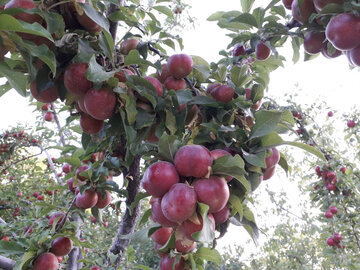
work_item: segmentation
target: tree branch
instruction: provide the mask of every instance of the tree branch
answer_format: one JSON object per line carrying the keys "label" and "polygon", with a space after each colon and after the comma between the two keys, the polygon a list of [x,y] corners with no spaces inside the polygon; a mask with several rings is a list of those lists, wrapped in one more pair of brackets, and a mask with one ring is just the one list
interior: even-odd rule
{"label": "tree branch", "polygon": [[40,147],[41,151],[41,152],[37,154],[31,155],[18,160],[11,163],[7,166],[1,171],[1,174],[9,168],[21,162],[34,157],[42,154],[43,151]]}
{"label": "tree branch", "polygon": [[0,255],[0,269],[9,270],[10,270],[14,269],[14,267],[16,263],[17,262],[13,260]]}
{"label": "tree branch", "polygon": [[167,55],[166,55],[159,50],[153,47],[149,41],[148,44],[147,44],[150,51],[151,51],[157,54],[161,57],[167,57]]}
{"label": "tree branch", "polygon": [[134,232],[137,219],[139,215],[140,211],[140,203],[134,208],[131,215],[129,208],[131,204],[135,201],[136,196],[140,190],[140,156],[136,156],[128,171],[124,168],[124,176],[130,178],[129,183],[127,188],[128,196],[126,203],[127,208],[122,220],[118,233],[114,242],[112,246],[109,251],[114,254],[119,254],[116,267],[117,267],[124,252],[126,248],[129,244],[131,240],[125,239],[121,239],[121,235],[126,235]]}
{"label": "tree branch", "polygon": [[[81,269],[82,267],[82,263],[78,263],[78,259],[81,258],[81,254],[80,247],[74,247],[69,254],[69,258],[67,262],[67,270],[74,270]],[[79,215],[77,214],[73,216],[73,220],[77,222],[78,226],[75,236],[78,238],[80,238],[81,232],[82,221]]]}
{"label": "tree branch", "polygon": [[58,131],[59,131],[60,141],[64,147],[66,145],[65,140],[61,132],[61,126],[59,120],[59,119],[56,112],[55,113],[55,108],[51,102],[51,107],[53,111],[54,118],[57,125]]}
{"label": "tree branch", "polygon": [[186,77],[184,79],[191,89],[193,94],[193,95],[198,96],[199,94],[198,89],[194,87],[193,83]]}
{"label": "tree branch", "polygon": [[[115,44],[115,42],[117,33],[118,26],[118,22],[114,22],[109,20],[110,24],[110,28],[109,29]],[[106,12],[106,16],[108,16],[112,13],[119,10],[118,6],[112,3],[111,3],[109,7]],[[125,0],[118,0],[119,6],[124,6],[125,2]]]}
{"label": "tree branch", "polygon": [[51,169],[53,172],[56,179],[58,183],[62,184],[63,183],[61,179],[59,177],[57,173],[53,162],[52,163],[52,159],[49,153],[40,145],[37,146],[47,155],[47,159]]}

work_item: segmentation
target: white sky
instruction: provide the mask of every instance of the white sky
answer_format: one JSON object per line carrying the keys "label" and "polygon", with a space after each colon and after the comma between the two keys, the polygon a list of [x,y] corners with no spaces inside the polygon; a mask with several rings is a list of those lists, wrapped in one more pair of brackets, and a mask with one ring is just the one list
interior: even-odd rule
{"label": "white sky", "polygon": [[[358,106],[360,97],[359,80],[359,74],[356,69],[350,70],[345,56],[330,60],[325,58],[320,55],[317,59],[305,63],[301,61],[294,66],[291,62],[292,53],[285,49],[284,53],[289,60],[286,64],[286,68],[280,68],[271,74],[271,82],[269,88],[269,95],[275,99],[283,97],[284,93],[298,93],[296,100],[302,103],[306,103],[310,104],[317,99],[326,101],[330,107],[334,108],[338,113],[349,112],[352,106]],[[206,18],[213,13],[217,11],[241,10],[239,0],[229,0],[221,1],[210,0],[206,1],[190,1],[193,8],[192,14],[197,17],[197,28],[194,30],[187,30],[180,34],[183,37],[185,46],[184,53],[194,55],[198,55],[210,62],[215,61],[219,58],[218,51],[226,48],[229,40],[225,35],[225,31],[220,29],[215,22],[207,22]],[[0,126],[1,131],[10,125],[15,126],[17,122],[25,123],[26,120],[30,123],[35,121],[35,115],[31,113],[32,109],[28,105],[28,100],[19,96],[15,91],[11,91],[0,98],[0,113],[1,117]],[[244,230],[232,229],[230,233],[218,243],[222,246],[224,246],[235,241],[239,243],[244,243],[246,234]],[[287,182],[286,178],[276,176],[267,182],[268,186],[276,185],[280,182],[284,189],[296,193],[297,187],[293,184]],[[327,114],[326,110],[323,115]],[[288,48],[291,48],[288,43]]]}

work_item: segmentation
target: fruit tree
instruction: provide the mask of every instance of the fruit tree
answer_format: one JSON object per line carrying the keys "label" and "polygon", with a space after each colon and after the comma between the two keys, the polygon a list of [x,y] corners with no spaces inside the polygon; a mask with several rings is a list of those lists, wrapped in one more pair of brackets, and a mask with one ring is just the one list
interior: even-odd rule
{"label": "fruit tree", "polygon": [[[174,28],[183,23],[182,12],[187,6],[180,0],[118,0],[68,0],[64,1],[0,0],[0,76],[6,79],[0,90],[2,94],[14,88],[21,96],[31,96],[32,105],[42,112],[44,120],[54,127],[43,134],[40,140],[16,131],[6,132],[1,137],[1,172],[5,175],[17,161],[13,162],[14,156],[23,154],[19,149],[22,145],[36,147],[46,154],[49,167],[39,167],[38,160],[26,163],[29,174],[22,179],[5,179],[4,183],[15,180],[21,185],[28,181],[38,169],[55,175],[46,191],[36,190],[30,197],[35,208],[31,221],[22,234],[18,227],[9,225],[24,211],[12,202],[9,207],[15,210],[3,220],[5,233],[0,245],[7,257],[0,257],[0,265],[6,269],[104,269],[119,269],[123,264],[127,248],[131,240],[143,237],[151,238],[154,243],[153,252],[159,255],[159,269],[206,269],[208,261],[220,265],[222,259],[215,245],[227,233],[230,223],[242,227],[256,242],[259,232],[250,204],[253,192],[274,175],[276,168],[282,167],[288,173],[288,157],[277,148],[282,144],[303,149],[324,162],[317,172],[323,179],[322,191],[336,194],[339,189],[334,171],[339,165],[331,161],[331,157],[309,137],[300,111],[265,102],[265,91],[268,87],[271,72],[281,66],[285,59],[277,51],[277,47],[293,45],[295,63],[303,43],[307,59],[320,52],[329,59],[345,54],[352,66],[359,66],[360,22],[357,3],[350,1],[272,1],[259,7],[252,1],[242,1],[242,11],[217,12],[209,17],[208,21],[215,21],[232,39],[227,49],[220,52],[222,58],[217,62],[186,54],[181,37],[174,33]],[[88,226],[102,225],[97,234],[110,246],[92,254],[92,261],[85,256],[92,238],[86,234]],[[327,239],[327,245],[341,248],[342,235],[336,232]],[[324,204],[325,217],[330,219],[337,214],[338,207]],[[295,124],[299,126],[300,140],[289,140],[287,135],[293,132]],[[59,158],[51,160],[49,148],[57,149]],[[350,118],[346,126],[357,129],[358,121]],[[59,117],[66,118],[65,126],[60,125]],[[18,189],[17,196],[22,197],[25,190]],[[122,209],[121,218],[113,217]],[[141,228],[135,232],[137,223]]]}

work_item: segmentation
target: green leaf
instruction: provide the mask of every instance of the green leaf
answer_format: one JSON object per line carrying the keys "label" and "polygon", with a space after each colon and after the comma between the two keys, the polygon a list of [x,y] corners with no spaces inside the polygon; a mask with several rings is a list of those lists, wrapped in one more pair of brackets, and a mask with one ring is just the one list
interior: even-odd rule
{"label": "green leaf", "polygon": [[26,249],[14,241],[10,241],[8,242],[4,241],[0,241],[0,254],[11,255],[18,255],[22,254],[26,252]]}
{"label": "green leaf", "polygon": [[[129,207],[130,215],[132,215],[133,209],[137,206],[140,201],[141,200],[145,198],[151,196],[148,193],[144,192],[138,192],[140,193],[136,194],[135,199],[131,204]],[[130,181],[132,181],[131,179]]]}
{"label": "green leaf", "polygon": [[293,63],[297,63],[300,58],[300,42],[298,37],[293,37],[291,41],[293,51],[293,55],[292,59]]}
{"label": "green leaf", "polygon": [[53,39],[49,32],[43,27],[39,24],[37,23],[30,24],[20,20],[15,19],[13,16],[6,14],[1,14],[0,17],[0,30],[7,31],[13,31],[32,34],[40,36],[47,38],[52,41],[53,41]]}
{"label": "green leaf", "polygon": [[196,251],[195,256],[207,261],[211,261],[214,262],[219,266],[221,262],[221,256],[219,252],[215,249],[213,249],[206,247],[201,247]]}
{"label": "green leaf", "polygon": [[166,120],[165,122],[166,128],[170,131],[170,135],[174,135],[177,130],[176,121],[175,115],[168,110],[165,110],[166,116]]}
{"label": "green leaf", "polygon": [[25,45],[25,46],[33,56],[40,58],[50,69],[54,77],[56,74],[56,59],[54,53],[45,45],[38,46],[34,46],[29,44]]}
{"label": "green leaf", "polygon": [[4,83],[6,84],[0,85],[0,97],[2,96],[10,90],[12,89],[11,84],[10,86],[9,82]]}
{"label": "green leaf", "polygon": [[187,90],[177,90],[179,91],[174,91],[178,101],[179,105],[185,104],[186,103],[192,100],[193,99],[191,91]]}
{"label": "green leaf", "polygon": [[242,11],[245,13],[249,12],[251,10],[253,3],[254,5],[255,0],[241,0],[241,3]]}
{"label": "green leaf", "polygon": [[11,70],[5,62],[0,62],[0,76],[6,77],[8,82],[11,86],[13,88],[22,96],[24,97],[26,96],[27,82],[27,77],[24,73]]}
{"label": "green leaf", "polygon": [[[341,5],[334,3],[326,2],[330,4],[327,4],[323,7],[319,13],[320,14],[327,14],[325,15],[337,13],[342,13],[344,12],[344,8],[342,4]],[[355,8],[356,9],[359,11],[357,3],[351,2]]]}
{"label": "green leaf", "polygon": [[142,128],[151,126],[154,120],[156,115],[155,114],[151,114],[143,110],[140,109],[137,111],[136,118],[135,128],[138,130]]}
{"label": "green leaf", "polygon": [[143,225],[144,224],[148,221],[150,216],[152,215],[152,211],[151,209],[147,209],[143,215],[140,221],[139,222],[139,226]]}
{"label": "green leaf", "polygon": [[192,54],[191,58],[192,57],[194,65],[193,66],[193,70],[192,72],[194,77],[198,79],[200,81],[205,81],[210,75],[210,66],[207,61],[202,58],[199,56],[193,56]]}
{"label": "green leaf", "polygon": [[[135,139],[137,134],[137,132],[133,127],[126,124],[126,117],[124,112],[122,110],[120,113],[123,124],[123,126],[125,130],[126,137],[126,141],[128,146],[132,144],[132,143]],[[129,153],[127,150],[127,154]]]}
{"label": "green leaf", "polygon": [[243,208],[241,198],[233,194],[231,194],[229,200],[229,202],[231,206],[232,212],[232,213],[230,214],[235,215],[237,212],[240,217],[241,220],[243,216]]}
{"label": "green leaf", "polygon": [[109,32],[109,23],[107,19],[99,12],[94,9],[91,5],[84,4],[80,4],[83,8],[86,15],[95,22],[101,27],[108,32]]}
{"label": "green leaf", "polygon": [[156,251],[158,252],[165,253],[169,251],[171,249],[175,247],[176,240],[175,235],[175,230],[171,235],[166,243]]}
{"label": "green leaf", "polygon": [[266,167],[265,160],[265,151],[261,152],[255,154],[249,153],[242,149],[243,157],[245,160],[246,161],[252,165],[264,168]]}
{"label": "green leaf", "polygon": [[289,171],[291,169],[288,164],[286,158],[285,160],[285,156],[281,153],[280,154],[280,159],[278,163],[284,170],[286,173],[287,175]]}
{"label": "green leaf", "polygon": [[143,229],[130,234],[124,235],[119,235],[117,236],[121,239],[128,239],[137,242],[145,242],[149,241],[149,236],[159,228],[161,228],[162,227],[158,224],[153,224]]}
{"label": "green leaf", "polygon": [[248,75],[249,68],[251,68],[247,65],[245,65],[239,66],[235,65],[231,68],[230,72],[230,76],[231,80],[235,85],[237,87],[241,87],[252,79],[252,77]]}
{"label": "green leaf", "polygon": [[262,146],[265,146],[267,148],[271,148],[277,145],[281,145],[283,143],[283,139],[275,132],[272,132],[263,137],[261,139]]}
{"label": "green leaf", "polygon": [[158,145],[158,152],[162,160],[172,162],[175,154],[176,153],[180,146],[180,142],[175,135],[169,135],[165,133],[160,137]]}
{"label": "green leaf", "polygon": [[44,12],[43,15],[45,19],[48,31],[51,33],[55,33],[58,36],[62,36],[62,35],[64,32],[65,28],[65,24],[64,19],[60,14],[53,12]]}
{"label": "green leaf", "polygon": [[[216,81],[223,82],[226,80],[226,76],[228,72],[227,67],[224,65],[219,65],[217,68],[217,69],[213,74],[212,76]],[[232,82],[234,82],[233,79]]]}
{"label": "green leaf", "polygon": [[289,123],[290,125],[294,125],[295,123],[294,117],[293,116],[290,110],[287,110],[283,112],[281,116],[281,121]]}
{"label": "green leaf", "polygon": [[274,130],[279,122],[281,118],[282,113],[277,111],[272,111],[262,110],[255,113],[255,124],[252,130],[251,134],[250,139],[263,136],[268,134]]}
{"label": "green leaf", "polygon": [[[275,6],[271,7],[271,12],[275,12],[274,13],[278,14],[284,18],[286,17],[286,12],[284,6]],[[276,20],[278,19],[276,16]]]}
{"label": "green leaf", "polygon": [[259,180],[260,174],[258,173],[249,173],[248,177],[247,178],[251,185],[251,191],[257,190],[255,189],[260,185],[260,181]]}
{"label": "green leaf", "polygon": [[264,21],[265,11],[263,8],[259,7],[255,9],[254,9],[252,13],[252,14],[256,21],[257,22],[258,28],[261,28],[263,21]]}
{"label": "green leaf", "polygon": [[225,155],[215,160],[213,165],[212,168],[212,172],[213,174],[224,175],[228,175],[233,177],[237,179],[244,187],[247,191],[250,191],[250,185],[246,179],[245,180],[244,174],[246,174],[244,167],[245,164],[243,160],[239,155],[235,155],[234,157],[230,155]]}
{"label": "green leaf", "polygon": [[144,97],[152,104],[153,108],[155,108],[157,104],[156,97],[154,96],[157,96],[157,92],[153,84],[149,81],[141,77],[133,75],[129,76],[127,76],[127,80],[126,84],[131,88],[137,91],[140,95]]}
{"label": "green leaf", "polygon": [[213,230],[213,225],[212,221],[208,218],[208,214],[209,206],[205,204],[201,203],[198,203],[197,210],[197,211],[200,215],[202,217],[203,225],[201,231],[193,233],[191,236],[196,240],[202,242],[208,243],[213,241],[215,237],[215,234]]}
{"label": "green leaf", "polygon": [[190,104],[205,105],[212,107],[218,107],[220,106],[218,102],[213,98],[208,96],[197,96],[193,97],[192,101],[190,101]]}
{"label": "green leaf", "polygon": [[157,67],[151,62],[146,60],[145,60],[141,58],[139,52],[136,50],[131,50],[127,56],[125,57],[124,64],[125,66],[134,65],[140,65],[151,66],[155,68]]}
{"label": "green leaf", "polygon": [[270,9],[277,4],[280,0],[272,0],[265,9],[265,11],[269,9]]}
{"label": "green leaf", "polygon": [[[244,212],[244,216],[242,221],[244,225],[243,225],[246,230],[252,238],[256,246],[258,244],[259,232],[259,230],[255,222],[250,221],[245,218],[245,210]],[[247,214],[249,214],[248,212]]]}
{"label": "green leaf", "polygon": [[316,156],[324,161],[326,161],[325,157],[324,156],[320,151],[313,147],[309,145],[302,143],[298,142],[284,141],[283,144],[292,145],[290,146],[295,146],[304,150]]}
{"label": "green leaf", "polygon": [[239,22],[250,26],[257,27],[258,27],[258,23],[253,15],[249,13],[244,13],[230,20],[230,22]]}
{"label": "green leaf", "polygon": [[113,57],[114,43],[114,41],[111,35],[106,31],[103,31],[99,36],[99,45],[102,50],[106,56],[110,59],[114,58]]}
{"label": "green leaf", "polygon": [[19,261],[16,265],[16,269],[27,269],[28,265],[33,258],[35,257],[36,253],[35,251],[29,251],[23,254],[23,255]]}
{"label": "green leaf", "polygon": [[152,8],[166,15],[170,18],[172,18],[170,19],[174,18],[173,13],[173,11],[169,8],[165,6],[156,6],[152,7]]}
{"label": "green leaf", "polygon": [[78,38],[78,52],[76,56],[73,59],[74,62],[87,62],[87,64],[96,53],[96,52],[91,46],[89,41],[85,39],[80,38],[79,40]]}
{"label": "green leaf", "polygon": [[264,87],[266,87],[258,84],[256,84],[252,86],[251,97],[251,99],[254,103],[258,101],[264,97]]}
{"label": "green leaf", "polygon": [[325,157],[324,156],[320,151],[313,147],[303,143],[297,142],[285,141],[277,134],[278,133],[272,132],[261,138],[262,147],[263,146],[266,148],[271,148],[280,145],[290,145],[298,147],[316,156],[324,161],[326,161]]}
{"label": "green leaf", "polygon": [[124,102],[125,100],[125,107],[127,118],[129,125],[133,125],[135,123],[137,115],[136,103],[135,99],[126,93],[122,93],[121,95],[120,93],[120,97]]}
{"label": "green leaf", "polygon": [[117,71],[113,71],[109,72],[104,71],[103,67],[96,62],[96,58],[95,55],[93,55],[90,60],[88,69],[86,71],[85,75],[87,79],[91,81],[96,83],[100,83],[105,81],[112,77],[113,77],[116,72]]}
{"label": "green leaf", "polygon": [[221,11],[217,11],[219,12],[214,13],[207,18],[208,21],[216,21],[220,19],[225,12]]}
{"label": "green leaf", "polygon": [[81,139],[82,146],[84,149],[88,149],[87,148],[91,142],[91,136],[89,134],[83,133]]}
{"label": "green leaf", "polygon": [[102,217],[102,210],[96,207],[92,207],[91,209],[91,213],[95,218],[95,219],[101,223],[103,222]]}

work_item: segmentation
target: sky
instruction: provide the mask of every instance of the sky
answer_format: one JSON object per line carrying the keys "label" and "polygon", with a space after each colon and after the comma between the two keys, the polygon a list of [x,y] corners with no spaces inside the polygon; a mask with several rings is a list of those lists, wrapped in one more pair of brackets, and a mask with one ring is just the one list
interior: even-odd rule
{"label": "sky", "polygon": [[[294,98],[297,102],[312,104],[315,100],[326,101],[335,113],[350,112],[352,107],[358,106],[360,98],[359,79],[359,74],[357,69],[350,70],[345,55],[331,60],[323,58],[321,55],[314,60],[307,62],[300,61],[295,65],[291,63],[291,50],[286,48],[292,48],[289,45],[280,52],[286,56],[287,61],[284,68],[280,68],[271,74],[271,80],[267,94],[276,100],[281,100],[285,93],[296,95]],[[208,0],[206,1],[191,1],[192,9],[191,14],[197,18],[196,29],[186,29],[181,35],[183,38],[185,48],[183,52],[188,54],[201,56],[209,62],[219,59],[218,51],[225,49],[230,40],[225,35],[225,31],[220,29],[215,22],[209,22],[205,19],[216,11],[220,11],[241,10],[240,4],[240,0],[230,0],[220,1]],[[16,122],[27,123],[35,122],[35,116],[32,112],[32,108],[28,106],[28,100],[19,96],[15,91],[11,91],[0,98],[0,113],[1,117],[0,126],[1,131],[10,125],[15,126]],[[236,228],[231,228],[230,233],[219,243],[221,247],[233,242],[244,243],[250,238],[243,236],[246,234],[244,230]],[[284,190],[292,194],[296,194],[296,186],[286,180],[284,174],[280,173],[266,183],[269,187],[281,184]],[[328,113],[325,110],[324,116]]]}

